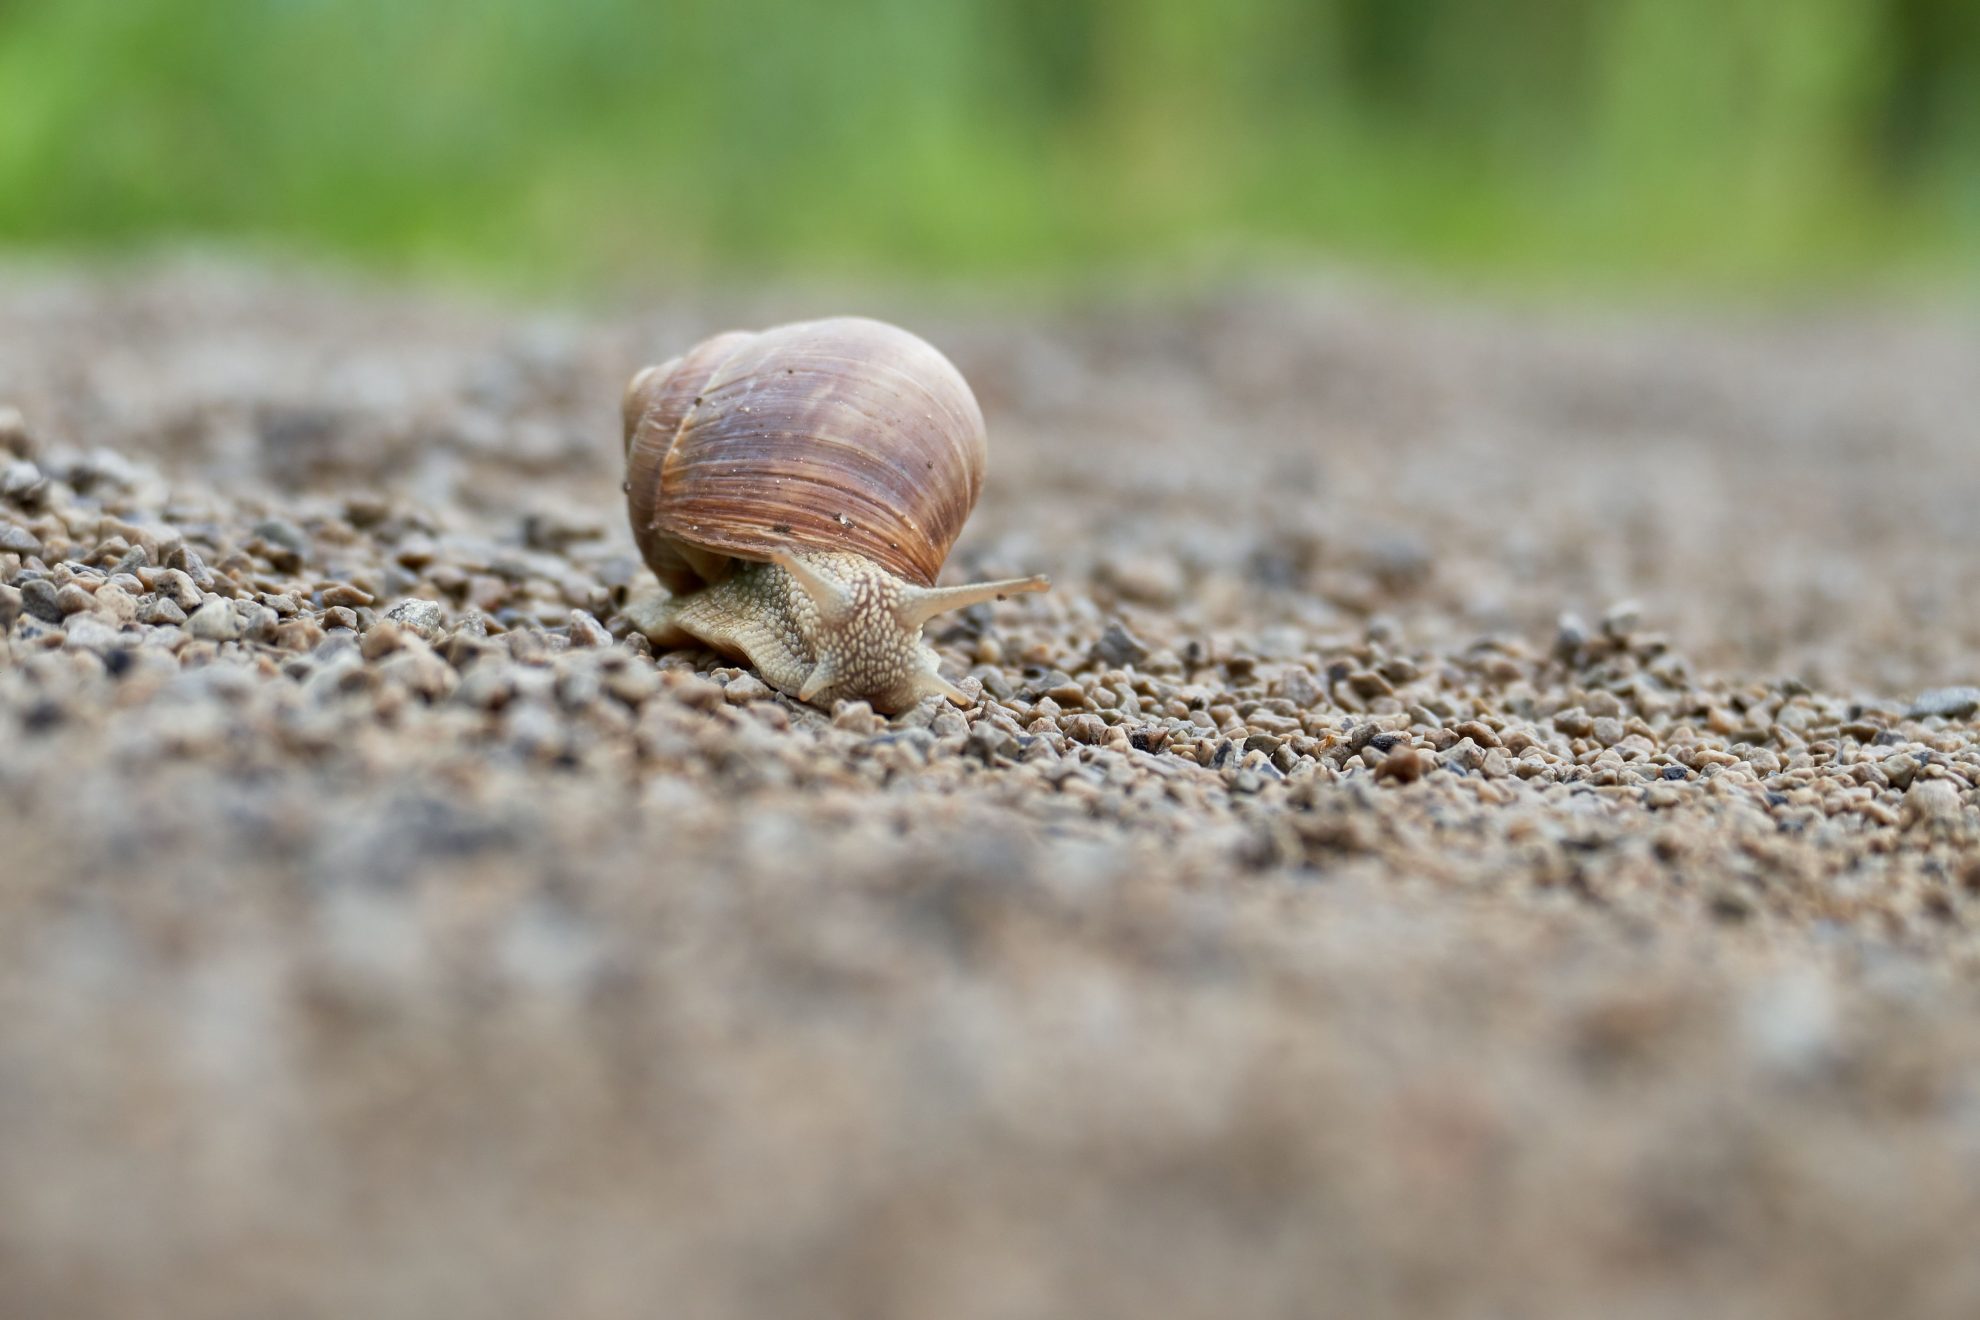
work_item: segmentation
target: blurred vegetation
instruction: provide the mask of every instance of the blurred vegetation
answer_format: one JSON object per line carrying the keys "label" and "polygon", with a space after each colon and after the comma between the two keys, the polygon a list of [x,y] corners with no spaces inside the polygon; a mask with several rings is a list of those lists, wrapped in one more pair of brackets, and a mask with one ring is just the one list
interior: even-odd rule
{"label": "blurred vegetation", "polygon": [[1953,0],[685,0],[0,0],[0,242],[85,249],[164,237],[242,237],[525,282],[791,270],[1050,277],[1093,268],[1162,269],[1210,254],[1299,252],[1541,275],[1775,282],[1968,269],[1980,241],[1980,4]]}

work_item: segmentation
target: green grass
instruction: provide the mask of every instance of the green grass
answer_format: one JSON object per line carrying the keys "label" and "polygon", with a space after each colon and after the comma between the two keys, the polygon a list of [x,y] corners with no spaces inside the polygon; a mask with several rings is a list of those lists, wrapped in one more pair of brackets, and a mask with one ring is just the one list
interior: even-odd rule
{"label": "green grass", "polygon": [[524,285],[787,273],[1058,279],[1286,251],[1531,278],[1784,285],[1973,270],[1980,223],[1980,7],[1952,0],[1154,0],[758,0],[0,0],[0,240],[17,247],[100,249],[190,237],[247,240]]}

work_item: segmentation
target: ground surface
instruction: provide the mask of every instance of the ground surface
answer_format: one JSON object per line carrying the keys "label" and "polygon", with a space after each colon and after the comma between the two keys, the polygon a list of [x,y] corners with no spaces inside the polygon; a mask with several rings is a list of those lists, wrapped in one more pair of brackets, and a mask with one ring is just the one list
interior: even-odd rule
{"label": "ground surface", "polygon": [[[595,318],[530,315],[198,265],[83,278],[44,270],[0,275],[0,545],[0,1314],[84,1316],[1683,1316],[1973,1315],[1980,1306],[1980,697],[1942,690],[1980,681],[1980,336],[1972,325],[1862,312],[1742,320],[1515,313],[1318,283],[1034,315],[926,302],[748,298]],[[992,424],[992,478],[950,576],[1049,571],[1055,592],[973,611],[931,631],[979,708],[811,712],[704,654],[651,658],[614,617],[637,573],[617,491],[615,406],[625,377],[707,332],[832,309],[891,315],[938,342],[974,382]]]}

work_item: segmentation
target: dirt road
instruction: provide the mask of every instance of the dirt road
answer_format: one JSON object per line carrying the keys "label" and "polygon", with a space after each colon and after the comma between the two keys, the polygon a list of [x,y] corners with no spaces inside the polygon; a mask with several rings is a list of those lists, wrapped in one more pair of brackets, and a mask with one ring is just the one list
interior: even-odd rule
{"label": "dirt road", "polygon": [[[12,268],[1,283],[0,443],[0,1314],[83,1316],[1677,1316],[1972,1316],[1980,1297],[1980,504],[1980,327],[1915,311],[1732,315],[1520,311],[1315,279],[1070,309],[815,294],[687,299],[620,312],[542,314],[201,262],[93,274]],[[616,405],[626,376],[710,331],[848,309],[900,320],[951,354],[990,418],[991,479],[950,575],[1050,572],[1055,591],[967,612],[930,631],[977,708],[813,712],[705,653],[651,657],[616,615],[638,573],[618,491]]]}

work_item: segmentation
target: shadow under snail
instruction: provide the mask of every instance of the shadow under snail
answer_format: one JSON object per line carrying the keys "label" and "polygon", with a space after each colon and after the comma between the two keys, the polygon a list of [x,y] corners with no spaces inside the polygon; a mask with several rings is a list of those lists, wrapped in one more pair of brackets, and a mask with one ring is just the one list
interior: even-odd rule
{"label": "shadow under snail", "polygon": [[844,317],[718,335],[632,378],[624,399],[626,490],[633,533],[648,566],[672,595],[635,597],[626,614],[657,648],[702,645],[748,661],[769,684],[808,703],[861,698],[883,713],[896,713],[935,693],[966,707],[971,698],[938,673],[939,656],[921,637],[922,625],[937,614],[1016,593],[1048,590],[1044,576],[941,587],[935,581],[981,490],[988,456],[983,416],[965,380],[943,355],[920,338],[881,321]]}

